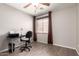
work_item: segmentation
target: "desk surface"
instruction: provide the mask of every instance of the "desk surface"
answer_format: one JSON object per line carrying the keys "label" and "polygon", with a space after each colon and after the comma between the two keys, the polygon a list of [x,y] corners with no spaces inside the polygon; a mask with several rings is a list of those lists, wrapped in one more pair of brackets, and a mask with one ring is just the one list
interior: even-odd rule
{"label": "desk surface", "polygon": [[19,37],[19,33],[15,33],[11,34],[9,32],[8,37],[9,38],[18,38]]}

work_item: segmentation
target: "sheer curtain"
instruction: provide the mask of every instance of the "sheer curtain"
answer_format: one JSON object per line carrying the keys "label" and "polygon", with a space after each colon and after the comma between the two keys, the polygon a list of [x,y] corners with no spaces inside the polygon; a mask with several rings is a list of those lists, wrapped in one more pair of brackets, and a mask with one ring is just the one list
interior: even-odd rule
{"label": "sheer curtain", "polygon": [[48,18],[42,18],[44,19],[36,20],[36,28],[37,38],[38,42],[47,43],[48,37]]}

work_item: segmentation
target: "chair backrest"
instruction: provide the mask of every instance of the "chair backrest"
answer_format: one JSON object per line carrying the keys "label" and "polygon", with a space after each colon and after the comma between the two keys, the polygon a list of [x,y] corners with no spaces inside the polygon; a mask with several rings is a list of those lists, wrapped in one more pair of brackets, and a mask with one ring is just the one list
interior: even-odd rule
{"label": "chair backrest", "polygon": [[26,38],[31,38],[32,36],[32,31],[28,31],[26,34]]}

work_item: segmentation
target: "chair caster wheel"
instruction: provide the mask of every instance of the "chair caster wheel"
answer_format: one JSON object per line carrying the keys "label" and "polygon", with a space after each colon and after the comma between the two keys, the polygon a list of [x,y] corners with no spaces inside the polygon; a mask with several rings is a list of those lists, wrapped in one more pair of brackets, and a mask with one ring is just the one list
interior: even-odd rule
{"label": "chair caster wheel", "polygon": [[27,50],[30,51],[30,49]]}

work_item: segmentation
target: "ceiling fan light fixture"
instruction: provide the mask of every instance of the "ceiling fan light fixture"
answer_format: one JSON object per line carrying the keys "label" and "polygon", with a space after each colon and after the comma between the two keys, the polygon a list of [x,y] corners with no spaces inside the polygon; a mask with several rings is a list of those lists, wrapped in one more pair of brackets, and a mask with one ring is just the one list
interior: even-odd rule
{"label": "ceiling fan light fixture", "polygon": [[38,3],[32,3],[33,6],[38,6],[40,4]]}
{"label": "ceiling fan light fixture", "polygon": [[34,6],[38,6],[39,2],[38,0],[31,0],[32,5]]}

